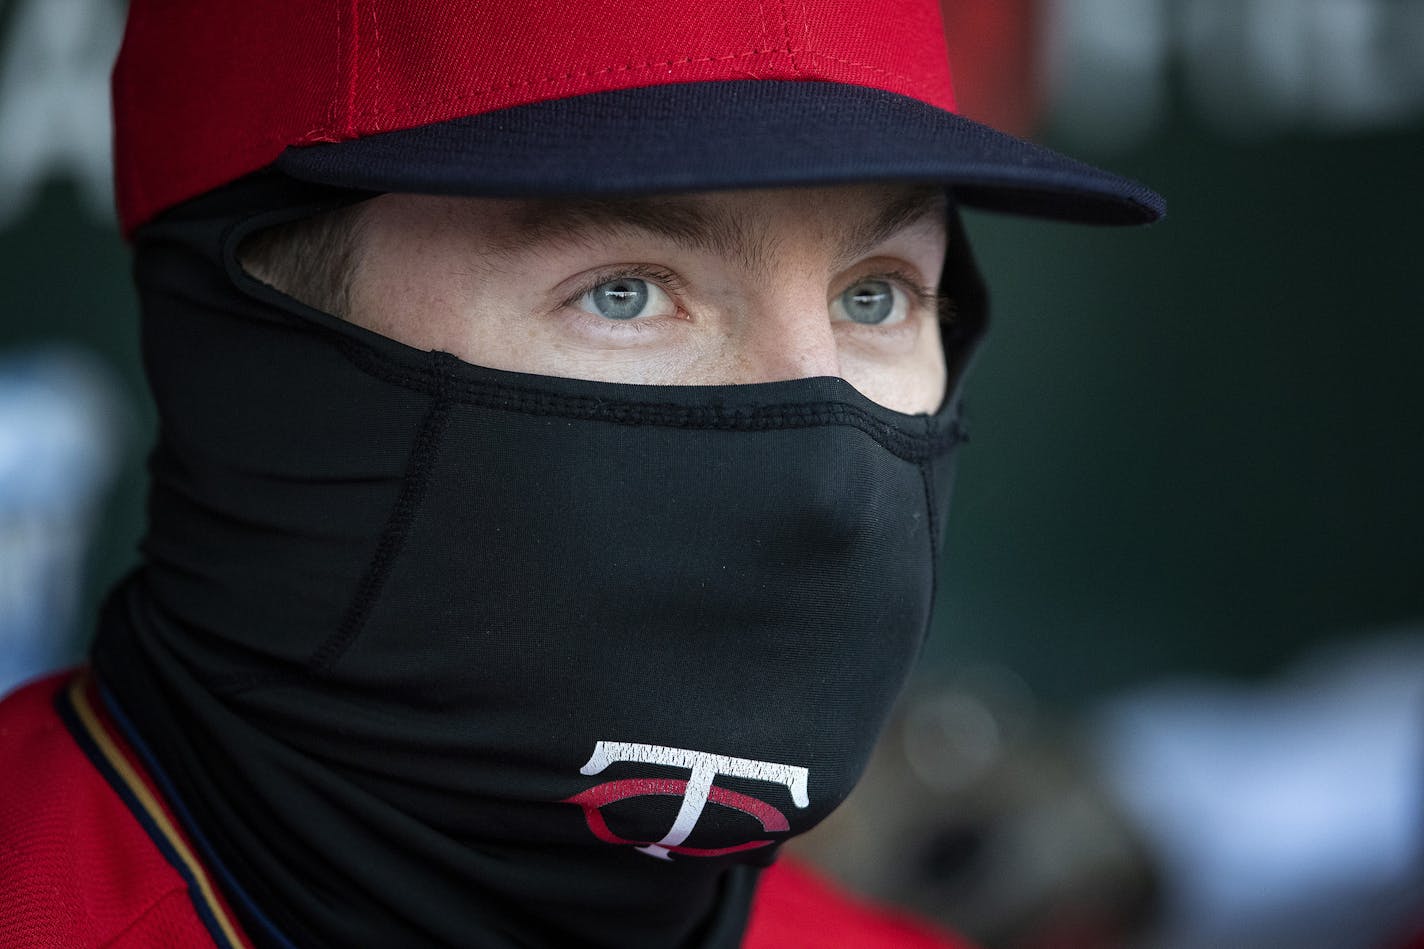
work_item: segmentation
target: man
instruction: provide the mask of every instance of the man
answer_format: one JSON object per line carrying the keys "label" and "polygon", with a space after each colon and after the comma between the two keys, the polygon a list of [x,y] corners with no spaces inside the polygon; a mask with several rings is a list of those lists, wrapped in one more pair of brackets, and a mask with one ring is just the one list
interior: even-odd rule
{"label": "man", "polygon": [[6,701],[2,768],[28,776],[4,796],[0,941],[8,945],[515,946],[952,945],[947,939],[847,902],[774,858],[779,842],[814,825],[849,794],[927,628],[958,424],[956,391],[979,331],[984,303],[954,208],[960,203],[1102,223],[1149,222],[1162,212],[1152,192],[956,117],[934,3],[765,2],[547,5],[406,2],[161,4],[135,0],[115,76],[116,175],[142,303],[145,359],[161,419],[143,564],[107,601],[89,669],[32,686]]}

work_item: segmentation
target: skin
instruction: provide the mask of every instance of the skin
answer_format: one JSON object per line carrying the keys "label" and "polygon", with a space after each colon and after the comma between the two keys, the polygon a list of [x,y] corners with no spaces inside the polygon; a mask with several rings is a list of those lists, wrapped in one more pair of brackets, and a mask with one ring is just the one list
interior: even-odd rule
{"label": "skin", "polygon": [[[839,375],[881,405],[906,413],[934,412],[943,400],[946,382],[936,285],[947,246],[942,198],[925,188],[872,184],[829,187],[713,192],[602,201],[537,201],[392,194],[371,199],[363,215],[347,319],[423,350],[445,350],[469,362],[499,369],[621,383],[672,385],[751,383]],[[648,304],[632,319],[610,319],[598,306],[632,279],[646,289]],[[872,318],[891,310],[880,323],[856,322],[844,293],[880,293]]]}

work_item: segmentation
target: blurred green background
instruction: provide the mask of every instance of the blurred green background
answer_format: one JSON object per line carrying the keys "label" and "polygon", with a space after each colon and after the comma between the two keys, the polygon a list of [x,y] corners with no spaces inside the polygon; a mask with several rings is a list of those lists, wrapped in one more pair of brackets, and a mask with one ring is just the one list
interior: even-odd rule
{"label": "blurred green background", "polygon": [[[1101,3],[1058,4],[1058,38],[1040,138],[1151,184],[1169,198],[1169,220],[1146,230],[1103,230],[974,215],[969,225],[996,302],[995,325],[967,393],[973,442],[962,457],[938,620],[927,659],[942,668],[976,659],[1007,665],[1052,704],[1070,706],[1151,676],[1186,671],[1250,674],[1265,671],[1316,640],[1424,616],[1424,397],[1420,391],[1424,338],[1420,221],[1424,219],[1424,95],[1367,122],[1322,124],[1297,100],[1279,121],[1220,122],[1201,81],[1206,70],[1160,21],[1155,26],[1151,121],[1129,133],[1085,131],[1081,118],[1112,106],[1091,94],[1100,47],[1068,44]],[[83,43],[49,38],[68,73],[102,77],[117,37],[95,36],[123,6],[106,0],[27,0],[0,4],[0,166],[0,315],[0,345],[7,349],[60,339],[93,350],[112,367],[132,408],[128,451],[88,566],[84,613],[68,654],[80,653],[99,593],[132,563],[142,524],[142,462],[154,419],[138,366],[136,316],[125,252],[108,213],[95,210],[94,186],[57,157],[38,178],[14,171],[35,127],[62,141],[74,119],[61,95],[21,122],[14,118],[65,77],[34,66],[35,37],[15,35],[27,16],[60,31],[64,16],[91,18],[72,31]],[[1419,44],[1389,60],[1424,61]]]}
{"label": "blurred green background", "polygon": [[1424,616],[1424,284],[1421,280],[1424,132],[1422,127],[1344,138],[1291,134],[1249,145],[1223,141],[1178,108],[1166,129],[1113,164],[1159,189],[1169,199],[1168,221],[1144,232],[1105,232],[977,216],[972,225],[977,250],[995,293],[997,323],[969,390],[972,445],[963,459],[935,657],[990,656],[1008,663],[1047,696],[1068,700],[1169,670],[1257,673],[1313,640]]}

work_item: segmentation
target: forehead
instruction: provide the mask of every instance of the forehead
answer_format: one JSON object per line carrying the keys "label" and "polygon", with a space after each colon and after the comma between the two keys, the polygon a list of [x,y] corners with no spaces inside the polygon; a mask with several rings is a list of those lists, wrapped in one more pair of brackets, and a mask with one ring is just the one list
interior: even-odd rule
{"label": "forehead", "polygon": [[387,194],[371,203],[376,228],[421,222],[426,236],[440,234],[466,243],[483,254],[510,257],[575,248],[601,249],[616,241],[650,240],[689,250],[719,255],[753,267],[770,259],[786,241],[823,243],[834,257],[855,260],[898,234],[920,230],[944,234],[947,200],[940,186],[872,183],[822,187],[693,192],[633,197],[518,199],[459,198]]}

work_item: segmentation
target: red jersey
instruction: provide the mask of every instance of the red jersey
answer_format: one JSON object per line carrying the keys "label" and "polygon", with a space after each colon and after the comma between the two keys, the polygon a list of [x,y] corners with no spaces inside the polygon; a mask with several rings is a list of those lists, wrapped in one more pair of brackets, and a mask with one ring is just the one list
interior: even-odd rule
{"label": "red jersey", "polygon": [[[109,712],[89,672],[61,674],[29,684],[0,702],[0,872],[0,946],[16,949],[121,949],[147,947],[250,949],[252,943],[243,931],[212,868]],[[921,924],[852,899],[794,862],[781,860],[762,875],[743,949],[810,949],[817,946],[856,949],[969,949],[966,945]]]}

